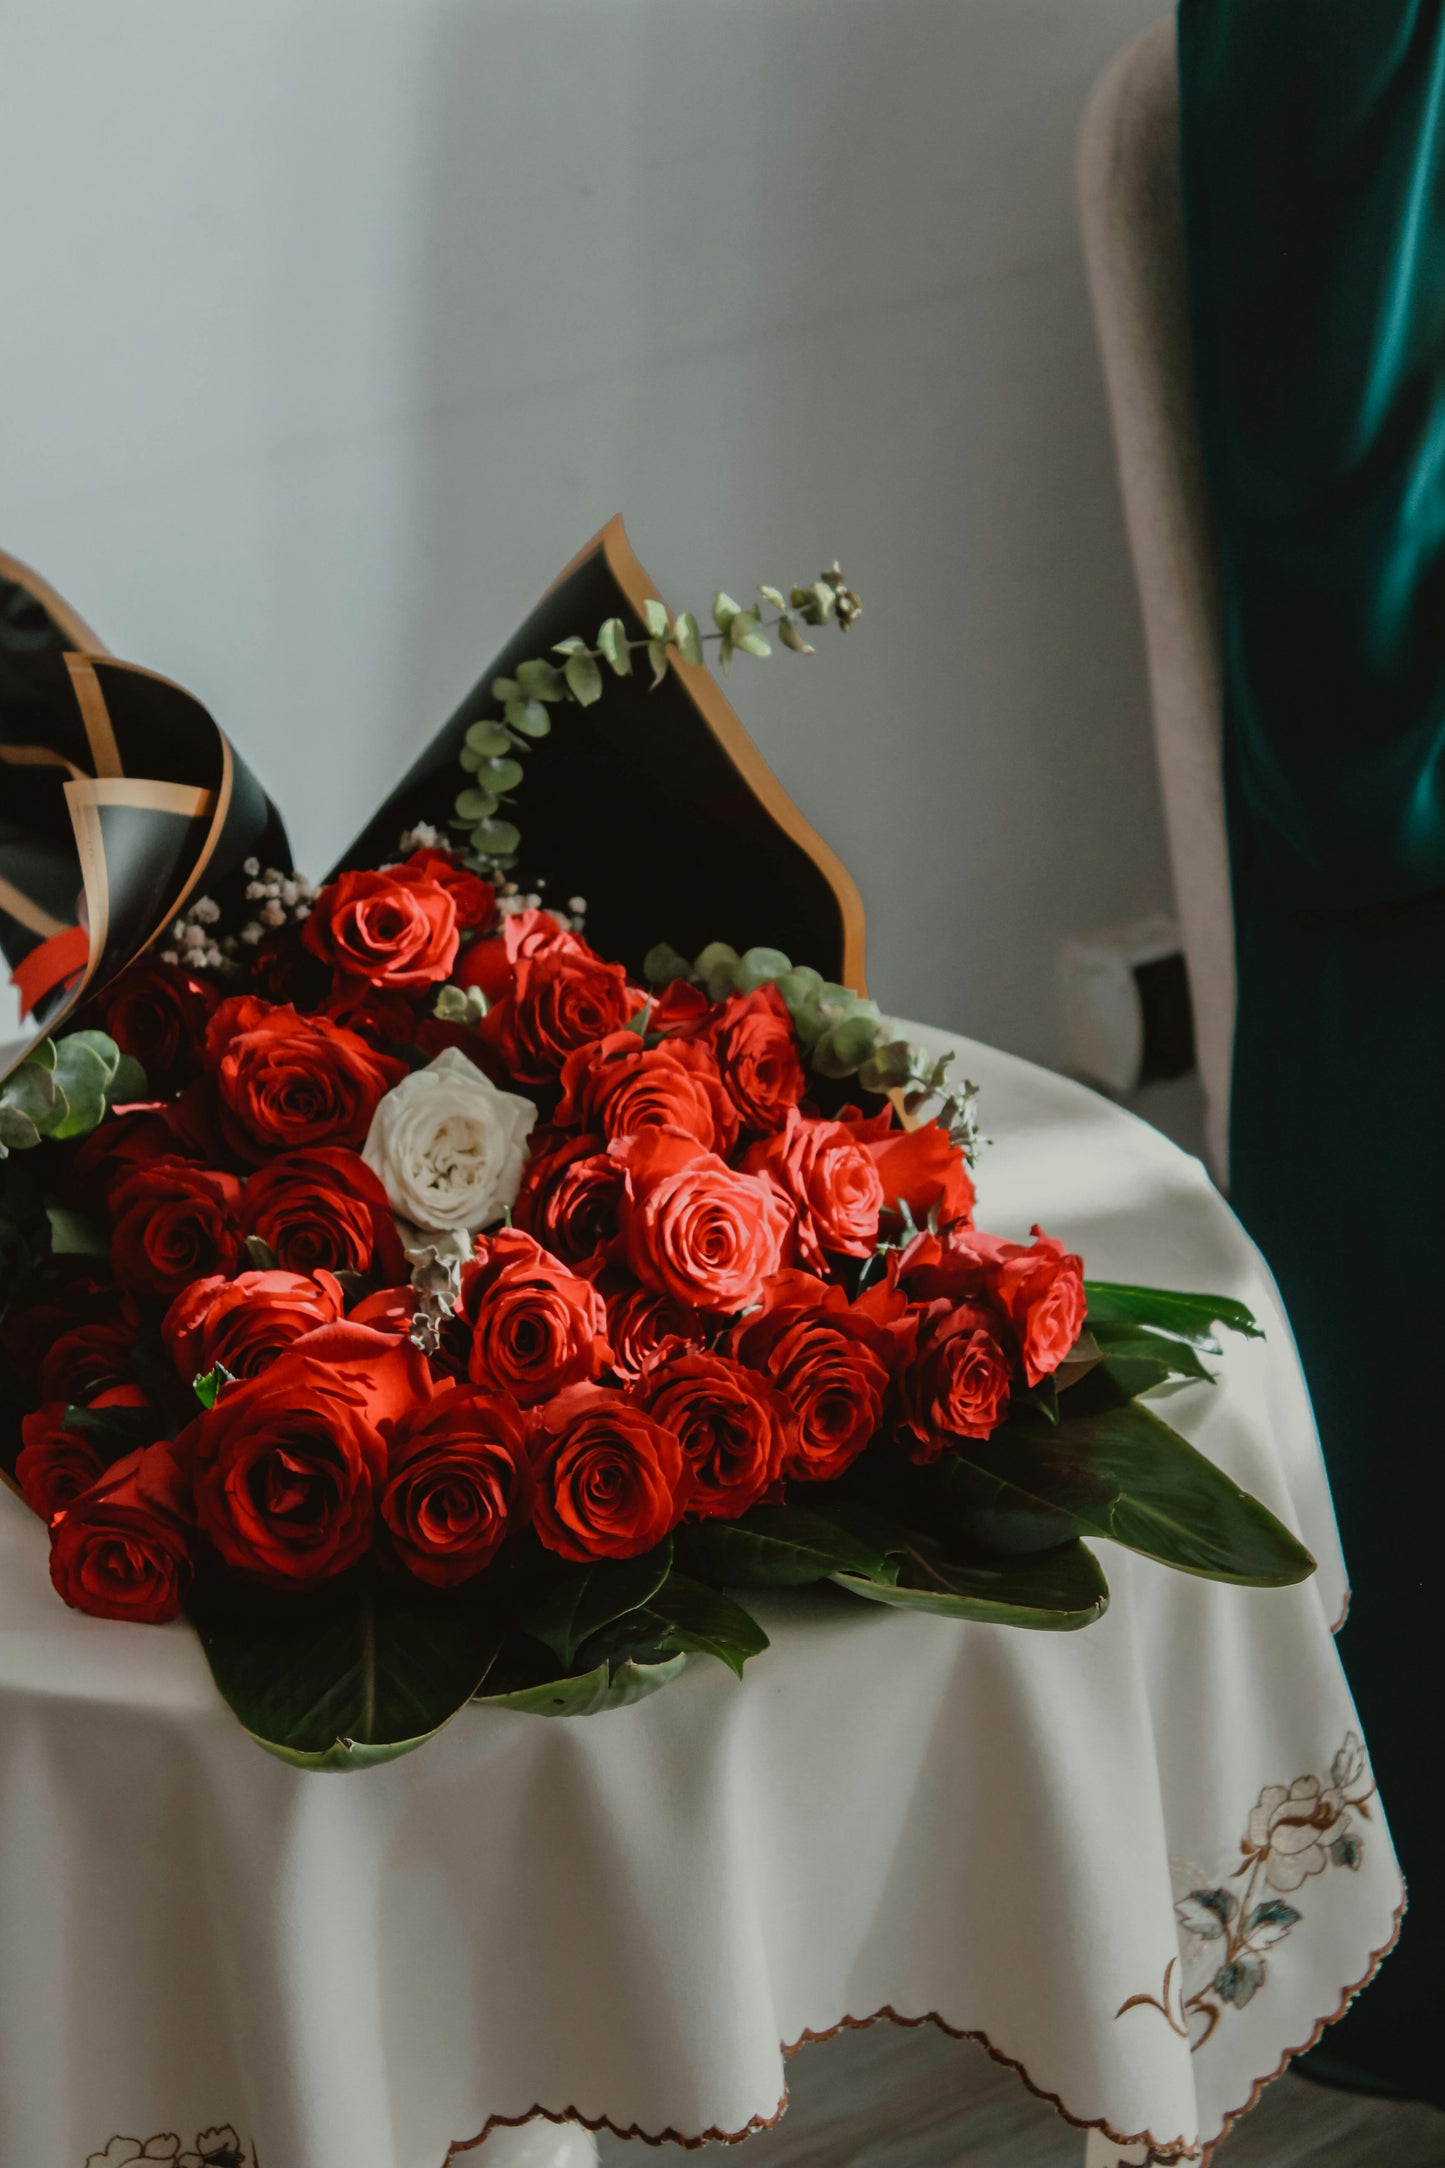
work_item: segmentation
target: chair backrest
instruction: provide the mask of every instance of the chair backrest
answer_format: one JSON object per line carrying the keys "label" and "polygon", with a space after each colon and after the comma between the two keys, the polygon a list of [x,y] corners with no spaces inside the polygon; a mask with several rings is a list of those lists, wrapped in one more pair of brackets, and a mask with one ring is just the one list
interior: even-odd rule
{"label": "chair backrest", "polygon": [[1223,671],[1212,532],[1195,416],[1182,227],[1176,39],[1172,19],[1146,32],[1117,57],[1096,86],[1082,126],[1080,191],[1086,259],[1112,415],[1124,509],[1141,602],[1157,750],[1173,874],[1188,964],[1210,1155],[1219,1178],[1226,1174],[1229,1089],[1235,1006],[1234,938],[1222,776]]}

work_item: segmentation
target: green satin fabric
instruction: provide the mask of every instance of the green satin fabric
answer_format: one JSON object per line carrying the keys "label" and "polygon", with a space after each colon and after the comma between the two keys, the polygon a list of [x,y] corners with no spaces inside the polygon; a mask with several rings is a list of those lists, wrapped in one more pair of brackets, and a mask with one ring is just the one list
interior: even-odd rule
{"label": "green satin fabric", "polygon": [[1445,222],[1445,5],[1436,0],[1181,0],[1179,13],[1183,172],[1201,433],[1218,532],[1226,650],[1226,767],[1240,983],[1230,1151],[1232,1201],[1279,1277],[1314,1396],[1355,1596],[1341,1644],[1412,1897],[1398,1952],[1317,2054],[1418,2096],[1445,2102],[1445,2070],[1434,2039],[1445,1994],[1445,1762],[1441,1750],[1441,1559],[1445,1554],[1445,1431],[1440,1374],[1445,1355]]}

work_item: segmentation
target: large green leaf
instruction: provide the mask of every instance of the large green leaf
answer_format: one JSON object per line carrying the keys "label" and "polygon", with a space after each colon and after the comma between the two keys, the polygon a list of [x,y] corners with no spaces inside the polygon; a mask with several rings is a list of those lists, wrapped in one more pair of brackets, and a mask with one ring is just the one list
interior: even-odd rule
{"label": "large green leaf", "polygon": [[994,1537],[1015,1514],[1036,1528],[1042,1515],[1065,1516],[1080,1535],[1105,1537],[1180,1570],[1224,1581],[1271,1586],[1295,1583],[1314,1571],[1313,1557],[1264,1505],[1243,1490],[1151,1411],[1133,1402],[1049,1425],[1033,1420],[1009,1423],[987,1441],[957,1439],[941,1468],[957,1505]]}
{"label": "large green leaf", "polygon": [[736,1588],[804,1585],[822,1580],[837,1572],[853,1572],[872,1578],[886,1578],[886,1560],[873,1545],[818,1513],[790,1506],[756,1506],[737,1520],[708,1520],[678,1532],[678,1556],[688,1571],[712,1583]]}
{"label": "large green leaf", "polygon": [[852,1574],[835,1574],[832,1579],[859,1596],[894,1607],[920,1610],[956,1618],[1040,1630],[1075,1630],[1095,1622],[1108,1606],[1108,1587],[1096,1558],[1083,1543],[1076,1541],[1028,1557],[979,1559],[965,1562],[948,1558],[939,1547],[920,1543],[903,1554],[896,1583],[878,1582]]}
{"label": "large green leaf", "polygon": [[479,1706],[554,1717],[590,1715],[625,1706],[649,1696],[674,1679],[689,1661],[686,1653],[678,1653],[664,1660],[647,1664],[626,1660],[614,1667],[605,1662],[582,1674],[493,1694],[482,1693],[475,1697]]}
{"label": "large green leaf", "polygon": [[1157,1331],[1130,1321],[1093,1321],[1089,1336],[1101,1360],[1087,1369],[1077,1384],[1064,1383],[1063,1390],[1073,1394],[1064,1411],[1071,1414],[1128,1400],[1166,1386],[1192,1382],[1213,1383],[1214,1378],[1191,1340]]}
{"label": "large green leaf", "polygon": [[382,1573],[368,1565],[305,1593],[271,1592],[212,1567],[198,1576],[187,1605],[221,1693],[242,1724],[261,1745],[284,1761],[308,1770],[349,1770],[390,1760],[424,1743],[473,1697],[496,1654],[501,1636],[477,1582],[454,1590],[433,1590],[400,1574]]}
{"label": "large green leaf", "polygon": [[660,1644],[665,1649],[712,1655],[729,1666],[741,1678],[745,1661],[769,1647],[768,1635],[743,1607],[720,1591],[673,1571],[658,1592],[650,1607],[664,1624],[665,1632]]}
{"label": "large green leaf", "polygon": [[1235,1299],[1218,1295],[1144,1288],[1122,1283],[1086,1281],[1089,1325],[1131,1322],[1190,1341],[1194,1345],[1216,1353],[1220,1351],[1213,1329],[1217,1323],[1248,1338],[1265,1337],[1250,1309]]}
{"label": "large green leaf", "polygon": [[580,1563],[566,1561],[538,1549],[523,1566],[514,1585],[513,1611],[522,1628],[551,1651],[564,1670],[570,1668],[581,1646],[601,1630],[646,1606],[666,1580],[672,1565],[671,1539],[638,1558]]}

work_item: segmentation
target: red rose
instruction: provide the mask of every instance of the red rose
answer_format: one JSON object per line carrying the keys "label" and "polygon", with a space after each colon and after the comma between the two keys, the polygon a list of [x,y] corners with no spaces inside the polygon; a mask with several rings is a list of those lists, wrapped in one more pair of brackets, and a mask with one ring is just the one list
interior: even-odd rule
{"label": "red rose", "polygon": [[477,1243],[477,1259],[462,1269],[460,1313],[471,1328],[469,1374],[474,1383],[509,1395],[529,1407],[575,1383],[599,1376],[609,1360],[604,1305],[595,1288],[549,1255],[533,1237],[520,1230],[507,1230]]}
{"label": "red rose", "polygon": [[562,1096],[555,1117],[558,1126],[575,1125],[611,1138],[634,1134],[646,1127],[669,1128],[696,1138],[705,1148],[726,1156],[738,1139],[738,1117],[709,1048],[695,1042],[671,1039],[649,1048],[635,1031],[615,1031],[570,1053],[562,1068]]}
{"label": "red rose", "polygon": [[940,1124],[930,1121],[913,1130],[893,1130],[870,1139],[865,1146],[876,1167],[889,1213],[894,1214],[901,1201],[920,1227],[932,1217],[939,1227],[971,1219],[976,1194],[964,1154]]}
{"label": "red rose", "polygon": [[480,1021],[479,1038],[498,1056],[512,1079],[523,1084],[544,1085],[555,1081],[571,1051],[622,1028],[644,1000],[629,984],[623,966],[604,962],[573,936],[574,946],[553,945],[517,960],[511,991]]}
{"label": "red rose", "polygon": [[[775,1283],[770,1304],[756,1320],[744,1321],[736,1340],[744,1361],[762,1370],[776,1385],[794,1415],[794,1443],[782,1473],[792,1480],[831,1481],[852,1464],[882,1428],[895,1363],[907,1350],[895,1349],[887,1327],[847,1301],[844,1291],[801,1274],[789,1274]],[[896,1309],[906,1312],[906,1305],[897,1297]]]}
{"label": "red rose", "polygon": [[331,1272],[367,1273],[373,1269],[395,1281],[406,1276],[404,1253],[386,1193],[377,1177],[356,1152],[325,1146],[280,1157],[248,1177],[242,1198],[241,1221],[244,1232],[261,1238],[283,1268],[296,1273]]}
{"label": "red rose", "polygon": [[927,1300],[941,1295],[955,1300],[984,1300],[997,1306],[1009,1323],[1022,1356],[1027,1381],[1031,1387],[1054,1372],[1072,1349],[1083,1328],[1087,1307],[1081,1258],[1066,1252],[1063,1243],[1034,1229],[1035,1243],[1030,1247],[969,1228],[955,1227],[942,1245],[925,1236],[908,1248],[900,1269],[910,1291]]}
{"label": "red rose", "polygon": [[40,1389],[45,1399],[85,1405],[110,1388],[132,1382],[131,1356],[137,1338],[140,1318],[134,1302],[119,1296],[114,1314],[78,1325],[56,1338],[47,1349],[40,1370]]}
{"label": "red rose", "polygon": [[453,901],[459,930],[473,933],[483,931],[491,925],[496,911],[496,892],[490,883],[468,870],[459,854],[432,847],[417,849],[405,862],[405,869],[432,879],[445,889]]}
{"label": "red rose", "polygon": [[188,1382],[222,1364],[234,1377],[255,1377],[286,1347],[318,1326],[340,1320],[345,1310],[341,1287],[329,1272],[319,1271],[315,1278],[280,1270],[245,1272],[232,1281],[216,1275],[190,1284],[174,1299],[161,1326],[162,1337],[179,1375]]}
{"label": "red rose", "polygon": [[674,1527],[686,1502],[686,1476],[681,1446],[676,1436],[621,1392],[594,1385],[571,1387],[537,1411],[533,1444],[533,1462],[537,1488],[533,1527],[545,1548],[575,1562],[637,1556],[655,1547]]}
{"label": "red rose", "polygon": [[68,1605],[93,1616],[132,1622],[161,1622],[177,1616],[190,1571],[189,1518],[182,1476],[168,1443],[161,1441],[130,1455],[110,1468],[92,1488],[59,1512],[52,1524],[50,1570],[54,1587]]}
{"label": "red rose", "polygon": [[797,1210],[798,1253],[804,1265],[822,1271],[828,1255],[867,1257],[876,1249],[884,1193],[876,1168],[845,1123],[808,1118],[790,1106],[785,1125],[754,1145],[743,1162],[748,1171],[770,1177]]}
{"label": "red rose", "polygon": [[459,945],[457,907],[449,888],[415,866],[399,865],[386,870],[348,870],[321,891],[304,924],[304,946],[344,976],[363,980],[380,989],[423,988],[446,979],[457,956]]}
{"label": "red rose", "polygon": [[746,1126],[761,1132],[781,1128],[789,1110],[802,1099],[807,1084],[793,1025],[783,999],[770,984],[727,998],[709,1031],[723,1081]]}
{"label": "red rose", "polygon": [[154,959],[130,965],[93,1005],[96,1024],[113,1039],[122,1052],[140,1063],[153,1090],[170,1093],[184,1083],[195,1069],[208,1018],[220,999],[215,987],[199,975]]}
{"label": "red rose", "polygon": [[700,1348],[704,1343],[697,1312],[667,1296],[631,1282],[607,1296],[607,1336],[612,1348],[612,1368],[625,1382],[642,1378],[668,1356]]}
{"label": "red rose", "polygon": [[405,1064],[374,1051],[358,1036],[321,1018],[304,1017],[288,1006],[276,1007],[243,995],[222,1003],[208,1031],[207,1054],[214,1071],[222,1129],[231,1148],[247,1161],[264,1161],[276,1154],[321,1144],[358,1149],[364,1141],[379,1099],[406,1074]]}
{"label": "red rose", "polygon": [[675,1355],[648,1377],[638,1396],[648,1413],[678,1438],[689,1475],[688,1512],[700,1518],[736,1518],[756,1502],[776,1483],[793,1443],[793,1424],[788,1404],[766,1379],[724,1356],[700,1352]]}
{"label": "red rose", "polygon": [[185,1123],[177,1118],[178,1106],[155,1103],[122,1109],[103,1120],[79,1145],[71,1168],[71,1190],[83,1202],[104,1200],[116,1181],[136,1168],[162,1158],[208,1158],[207,1152],[194,1150]]}
{"label": "red rose", "polygon": [[550,911],[538,909],[507,913],[498,932],[477,941],[463,951],[453,975],[454,982],[464,987],[477,987],[491,1003],[499,1001],[511,988],[517,961],[553,950],[589,955],[594,952],[569,928],[563,926]]}
{"label": "red rose", "polygon": [[377,1290],[354,1305],[348,1314],[349,1322],[368,1326],[379,1331],[405,1336],[409,1334],[418,1311],[420,1298],[414,1286],[407,1283]]}
{"label": "red rose", "polygon": [[109,1463],[87,1430],[64,1427],[70,1404],[64,1401],[50,1401],[21,1420],[22,1447],[15,1465],[15,1480],[28,1506],[46,1523],[99,1481]]}
{"label": "red rose", "polygon": [[374,1051],[400,1056],[419,1039],[420,1023],[407,995],[373,987],[362,979],[339,978],[330,993],[305,1007],[313,1013],[320,1014],[362,1038]]}
{"label": "red rose", "polygon": [[898,1433],[911,1458],[921,1463],[935,1460],[953,1437],[986,1438],[1002,1423],[1007,1410],[1013,1365],[1006,1348],[1007,1328],[996,1312],[970,1303],[953,1309],[942,1303],[935,1305],[938,1313],[926,1326],[914,1361],[902,1378],[905,1406]]}
{"label": "red rose", "polygon": [[364,1556],[372,1542],[375,1502],[386,1476],[386,1431],[432,1391],[424,1359],[410,1343],[348,1323],[323,1327],[294,1344],[261,1375],[223,1390],[212,1409],[198,1417],[177,1440],[177,1452],[191,1466],[198,1522],[224,1560],[275,1586],[303,1586],[342,1572]]}
{"label": "red rose", "polygon": [[704,1031],[711,1013],[711,1005],[704,990],[684,979],[674,979],[653,996],[648,1017],[648,1034],[695,1036]]}
{"label": "red rose", "polygon": [[624,1180],[622,1168],[605,1150],[601,1137],[585,1135],[553,1143],[529,1159],[513,1208],[514,1224],[538,1237],[557,1256],[572,1264],[582,1264],[616,1236]]}
{"label": "red rose", "polygon": [[398,1559],[409,1572],[433,1586],[450,1586],[472,1577],[487,1565],[506,1536],[529,1519],[533,1487],[525,1426],[513,1401],[456,1385],[398,1423],[389,1441],[388,1480],[379,1507]]}
{"label": "red rose", "polygon": [[112,1218],[110,1257],[115,1276],[130,1290],[168,1298],[198,1277],[234,1272],[242,1250],[237,1215],[241,1187],[236,1178],[177,1159],[161,1159],[140,1166],[116,1183],[108,1200]]}
{"label": "red rose", "polygon": [[768,1178],[737,1172],[689,1139],[653,1130],[612,1145],[627,1174],[621,1221],[622,1240],[631,1269],[646,1285],[687,1305],[732,1314],[757,1301],[763,1284],[779,1270],[793,1227],[793,1213]]}

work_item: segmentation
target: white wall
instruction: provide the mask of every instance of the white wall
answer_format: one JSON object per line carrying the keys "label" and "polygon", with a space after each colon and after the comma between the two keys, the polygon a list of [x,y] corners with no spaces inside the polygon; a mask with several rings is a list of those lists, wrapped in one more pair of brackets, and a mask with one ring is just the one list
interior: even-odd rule
{"label": "white wall", "polygon": [[284,805],[301,862],[319,871],[574,548],[616,509],[675,605],[813,573],[836,552],[867,603],[866,625],[807,664],[785,656],[734,675],[737,706],[787,786],[857,874],[869,907],[872,987],[886,1005],[1062,1061],[1053,958],[1062,939],[1168,901],[1136,617],[1075,233],[1073,139],[1087,86],[1112,52],[1162,9],[1157,0],[211,0],[9,0],[0,16],[0,188],[6,208],[0,323],[0,543],[42,567],[119,652],[180,677],[207,700]]}

